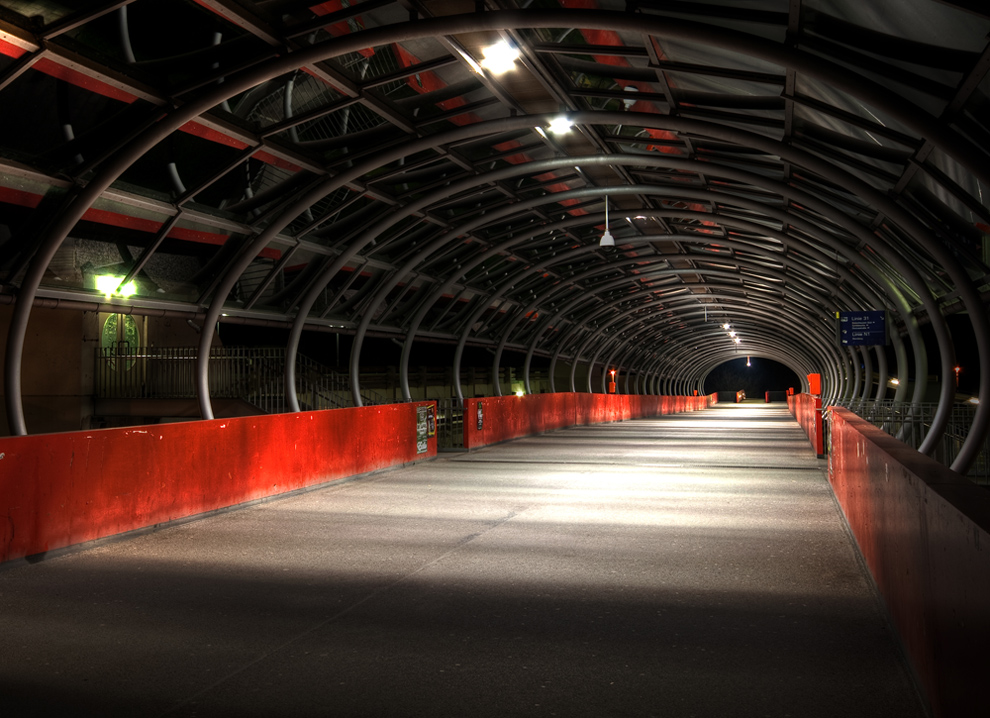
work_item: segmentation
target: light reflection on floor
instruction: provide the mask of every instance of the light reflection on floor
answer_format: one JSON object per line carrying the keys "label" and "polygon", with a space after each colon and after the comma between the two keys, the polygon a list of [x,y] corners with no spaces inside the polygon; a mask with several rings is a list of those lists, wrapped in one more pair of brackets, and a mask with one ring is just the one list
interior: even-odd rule
{"label": "light reflection on floor", "polygon": [[745,406],[675,417],[568,429],[438,460],[275,501],[0,574],[0,688],[5,698],[5,716],[57,714],[113,716],[516,716],[889,716],[921,718],[910,684],[842,524],[810,445],[786,414]]}

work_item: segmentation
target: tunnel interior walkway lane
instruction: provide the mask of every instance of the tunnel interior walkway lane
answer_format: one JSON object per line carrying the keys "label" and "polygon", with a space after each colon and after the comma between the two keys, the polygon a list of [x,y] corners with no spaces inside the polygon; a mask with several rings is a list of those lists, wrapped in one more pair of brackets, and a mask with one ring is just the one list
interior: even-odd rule
{"label": "tunnel interior walkway lane", "polygon": [[897,716],[924,715],[811,448],[784,408],[742,404],[657,419],[568,429],[365,478],[0,573],[0,691],[7,715],[146,716]]}

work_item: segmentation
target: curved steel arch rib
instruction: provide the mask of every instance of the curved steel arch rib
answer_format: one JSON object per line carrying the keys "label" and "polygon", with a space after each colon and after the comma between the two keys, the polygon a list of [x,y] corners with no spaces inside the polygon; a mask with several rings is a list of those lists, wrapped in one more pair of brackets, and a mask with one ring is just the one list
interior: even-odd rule
{"label": "curved steel arch rib", "polygon": [[[922,141],[939,148],[979,180],[990,185],[987,152],[947,123],[923,111],[894,92],[823,57],[744,33],[699,22],[623,12],[565,10],[557,11],[500,11],[427,19],[366,30],[284,54],[223,77],[223,83],[182,95],[183,104],[159,111],[158,120],[104,162],[85,187],[76,188],[43,236],[20,289],[7,341],[5,381],[8,419],[13,433],[26,434],[19,376],[30,311],[43,275],[59,247],[82,216],[128,167],[184,124],[201,117],[228,98],[312,63],[390,43],[473,32],[563,27],[595,27],[659,37],[683,38],[704,47],[726,48],[823,81],[898,119]],[[865,271],[853,295],[865,297],[868,281],[881,289],[903,318],[923,380],[926,357],[912,315],[917,308],[901,292],[906,286],[919,298],[938,338],[943,384],[935,425],[944,427],[950,402],[945,377],[953,365],[952,342],[929,282],[941,281],[940,271],[951,280],[974,326],[982,377],[990,377],[990,327],[982,299],[958,259],[909,209],[829,160],[759,135],[706,121],[629,112],[573,112],[570,117],[581,125],[630,125],[701,136],[779,158],[858,197],[884,222],[876,229],[867,226],[836,201],[802,192],[794,187],[712,161],[666,157],[664,162],[618,153],[584,161],[628,170],[651,165],[707,178],[729,179],[760,190],[764,197],[783,198],[784,212],[749,199],[750,210],[781,222],[786,237],[791,227],[831,246],[849,262],[860,262]],[[207,311],[197,367],[197,390],[203,417],[213,416],[208,387],[208,352],[212,333],[232,288],[260,251],[294,220],[331,192],[394,161],[451,143],[521,131],[547,123],[548,115],[489,121],[409,141],[405,146],[379,152],[335,176],[316,180],[274,215],[219,280]],[[317,297],[347,262],[361,254],[389,224],[382,222],[339,249],[299,299],[289,341],[286,380],[290,400],[294,401],[294,359],[299,339]],[[615,311],[626,277],[586,287],[594,299],[585,307],[573,295],[583,289],[576,272],[556,279],[567,288],[540,290],[538,297],[560,297],[577,312]],[[372,303],[357,322],[356,352],[351,361],[352,383],[357,394],[361,341],[377,309],[404,273],[432,260],[432,250],[422,250],[372,288]],[[990,381],[980,383],[980,405],[967,442],[953,466],[965,471],[990,427]],[[836,364],[834,392],[855,394],[866,382],[855,361],[849,378],[846,357]],[[820,276],[810,273],[790,276],[793,297],[827,288]],[[549,194],[550,204],[621,193],[592,187]],[[895,244],[902,240],[932,262],[934,271],[920,270],[900,257]],[[517,202],[502,213],[492,204],[486,208],[489,221],[530,210],[539,218],[541,202]],[[427,242],[438,252],[461,233],[486,226],[469,220]],[[522,299],[503,325],[499,352],[517,335]],[[522,269],[506,279],[502,289],[471,287],[489,298],[507,295],[512,281],[527,277]],[[865,250],[876,252],[901,275],[897,282],[887,280],[884,267],[874,266]],[[436,202],[426,198],[403,205],[395,214],[407,216]],[[581,316],[567,317],[558,307],[550,309],[572,324],[574,341],[582,342]],[[431,305],[425,297],[413,314],[413,337]],[[658,197],[657,187],[633,182],[628,193]],[[527,368],[547,321],[533,327],[530,343]],[[540,165],[538,160],[522,171],[539,172],[541,167],[562,167],[574,157]],[[813,222],[790,204],[796,202],[811,211]],[[554,357],[566,348],[561,334],[557,336]],[[744,208],[745,198],[735,197],[728,204]],[[646,361],[633,353],[624,355],[626,362]],[[718,279],[717,272],[699,270],[694,273]],[[664,188],[668,197],[677,196],[675,188]],[[407,366],[410,337],[403,349]],[[807,245],[800,250],[806,257],[813,250]],[[687,241],[676,232],[671,241]],[[501,177],[517,176],[508,169]],[[620,269],[610,263],[605,272]],[[737,224],[738,231],[755,232]]]}
{"label": "curved steel arch rib", "polygon": [[[513,205],[482,219],[476,219],[464,226],[456,228],[434,242],[407,263],[406,267],[390,279],[391,285],[380,288],[376,302],[380,302],[396,282],[418,262],[425,262],[433,249],[444,245],[448,239],[456,238],[484,224],[514,212],[519,208]],[[947,336],[941,317],[929,294],[923,287],[919,287],[920,279],[911,267],[897,257],[893,251],[887,253],[892,262],[901,264],[908,278],[914,277],[913,283],[930,313],[940,339],[939,345],[943,356],[943,368],[951,367],[951,347],[945,340]],[[580,197],[599,194],[670,194],[667,188],[656,188],[644,185],[605,190],[591,189],[573,191],[531,201],[527,205],[534,206],[546,201],[558,201],[563,198]],[[790,191],[792,195],[808,204],[820,206],[821,210],[832,217],[838,224],[846,224],[850,231],[860,236],[861,242],[869,239],[862,230],[853,224],[844,222],[844,218],[813,198],[796,191]],[[357,374],[359,363],[356,357],[360,350],[360,342],[356,342],[351,364],[352,378],[352,391],[359,392]],[[916,362],[924,364],[923,343],[915,336],[913,343],[916,349]],[[939,437],[949,413],[943,412],[939,423],[931,435],[932,443]],[[863,259],[860,255],[853,254],[850,249],[840,244],[832,242],[837,251],[841,251],[851,259]],[[731,170],[725,173],[737,177],[752,178],[760,184],[760,179],[748,173]],[[801,223],[796,219],[792,219],[782,213],[779,218],[786,223]],[[905,308],[904,315],[909,327],[913,326],[909,310]],[[916,393],[922,393],[924,389],[923,383],[916,387]],[[365,318],[365,330],[370,322],[370,311]],[[778,183],[764,182],[761,186],[778,186]],[[940,407],[946,407],[943,389],[943,401]],[[777,215],[771,210],[766,210],[770,216]],[[620,164],[624,157],[619,157],[615,161]],[[639,164],[648,161],[637,158]],[[711,215],[711,219],[719,219],[718,215]],[[474,315],[469,325],[478,319]],[[691,214],[686,211],[674,214]],[[772,234],[768,229],[763,234]],[[897,291],[891,291],[896,298]],[[513,284],[510,279],[506,284]],[[814,231],[809,223],[808,228]],[[876,276],[881,276],[877,271]]]}

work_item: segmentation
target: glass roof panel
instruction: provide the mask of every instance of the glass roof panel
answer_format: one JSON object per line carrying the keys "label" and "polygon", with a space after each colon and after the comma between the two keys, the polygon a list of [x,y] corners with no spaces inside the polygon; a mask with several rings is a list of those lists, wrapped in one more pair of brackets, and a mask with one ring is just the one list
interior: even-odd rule
{"label": "glass roof panel", "polygon": [[735,30],[781,42],[786,39],[787,19],[787,0],[740,0],[730,3],[725,0],[701,1],[674,5],[661,2],[653,3],[648,0],[638,3],[640,10],[646,14],[659,14],[672,17],[681,17],[692,20],[703,20],[708,24]]}
{"label": "glass roof panel", "polygon": [[265,93],[248,92],[228,102],[234,114],[256,124],[262,129],[291,118],[303,116],[333,104],[343,97],[339,92],[321,80],[305,72],[300,71],[272,82]]}
{"label": "glass roof panel", "polygon": [[[798,75],[796,85],[796,90],[799,97],[804,96],[825,106],[820,108],[811,103],[805,103],[799,100],[795,102],[795,116],[811,119],[824,128],[866,141],[874,142],[883,146],[899,146],[890,140],[902,137],[913,142],[919,142],[917,135],[905,125],[877,108],[868,107],[855,98],[835,88],[803,75]],[[837,114],[828,114],[827,108],[836,108]],[[861,126],[854,126],[853,121],[861,121]],[[863,128],[876,127],[875,132]],[[900,146],[905,146],[902,140]]]}
{"label": "glass roof panel", "polygon": [[435,42],[427,40],[416,44],[411,49],[394,44],[380,46],[339,56],[327,61],[333,65],[343,68],[352,79],[360,83],[368,83],[397,73],[410,66],[415,65],[424,60],[447,54],[443,49],[435,46]]}
{"label": "glass roof panel", "polygon": [[785,69],[771,62],[721,47],[679,39],[663,37],[656,40],[663,52],[663,59],[678,63],[686,63],[703,67],[732,70],[738,72],[761,73],[784,77]]}
{"label": "glass roof panel", "polygon": [[669,70],[665,70],[665,74],[672,90],[691,90],[709,93],[723,93],[729,95],[745,95],[757,97],[780,97],[782,84],[762,82],[734,77],[733,78]]}
{"label": "glass roof panel", "polygon": [[[277,9],[283,13],[283,19],[289,27],[289,33],[296,36],[306,36],[316,31],[326,37],[338,37],[363,30],[408,20],[408,10],[398,3],[389,4],[378,7],[370,7],[371,3],[348,2],[348,0],[331,0],[312,4],[305,2],[276,4]],[[345,9],[355,10],[347,19],[326,25],[322,18]],[[265,5],[256,1],[255,5]]]}
{"label": "glass roof panel", "polygon": [[[960,197],[928,173],[924,173],[924,182],[926,187],[942,202],[969,223],[986,222],[990,209],[990,188],[982,184],[960,165],[936,147],[929,156],[928,162],[958,188],[966,197]],[[974,205],[982,208],[982,216],[974,211]]]}
{"label": "glass roof panel", "polygon": [[990,23],[971,14],[944,4],[927,0],[897,0],[897,12],[893,12],[889,0],[803,0],[803,5],[810,11],[823,13],[861,27],[877,30],[890,35],[922,43],[980,53],[985,46]]}
{"label": "glass roof panel", "polygon": [[[865,59],[860,65],[848,59],[840,59],[829,57],[840,68],[847,68],[850,73],[854,73],[874,82],[879,86],[887,88],[936,117],[941,114],[952,95],[952,87],[934,83],[922,83],[918,77],[910,74],[887,73],[879,71],[876,65]],[[922,91],[921,87],[928,91]]]}

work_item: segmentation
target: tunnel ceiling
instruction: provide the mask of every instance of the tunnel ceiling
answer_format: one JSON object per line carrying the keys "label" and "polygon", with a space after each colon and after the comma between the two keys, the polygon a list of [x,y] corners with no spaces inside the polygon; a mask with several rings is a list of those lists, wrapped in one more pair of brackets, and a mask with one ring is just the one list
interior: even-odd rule
{"label": "tunnel ceiling", "polygon": [[[207,320],[285,321],[357,334],[440,341],[621,364],[631,370],[703,373],[741,352],[772,357],[803,373],[843,359],[835,338],[835,311],[886,308],[900,334],[950,313],[969,312],[984,335],[990,176],[990,14],[981,3],[867,0],[630,1],[560,0],[464,2],[159,0],[82,3],[0,0],[0,282],[17,301],[103,302],[95,277],[109,275],[134,284],[136,295],[109,300],[142,311],[206,312]],[[501,40],[519,51],[514,68],[502,74],[481,67],[485,49]],[[564,134],[549,127],[561,115],[574,125]],[[607,228],[616,246],[599,246]]]}

